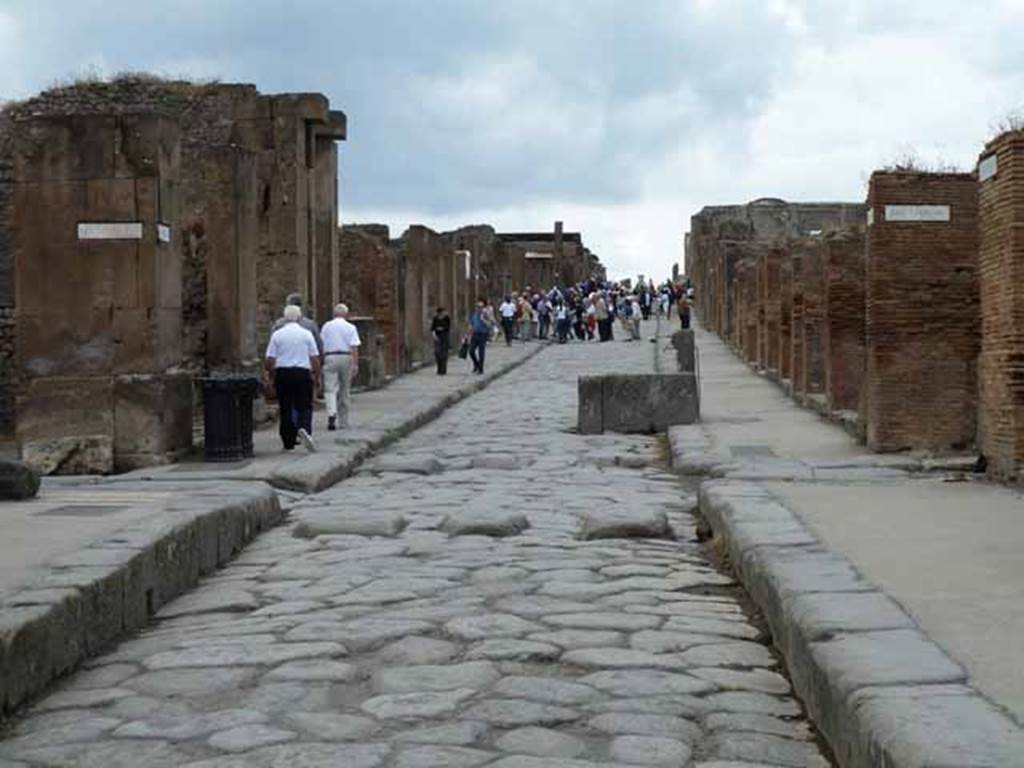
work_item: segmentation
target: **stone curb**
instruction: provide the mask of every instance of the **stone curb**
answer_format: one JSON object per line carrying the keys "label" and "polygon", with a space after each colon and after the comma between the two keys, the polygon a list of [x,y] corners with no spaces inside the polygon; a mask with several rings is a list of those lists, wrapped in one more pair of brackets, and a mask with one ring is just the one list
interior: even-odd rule
{"label": "stone curb", "polygon": [[796,690],[844,768],[989,768],[1024,764],[1024,732],[1014,720],[968,685],[965,671],[924,634],[898,604],[861,577],[849,560],[825,548],[801,520],[764,488],[753,483],[713,480],[701,484],[699,509],[723,544],[738,577],[766,616],[776,645],[784,656]]}
{"label": "stone curb", "polygon": [[179,506],[122,528],[108,537],[49,563],[29,585],[0,596],[0,718],[10,713],[81,662],[104,651],[114,641],[146,624],[159,608],[196,585],[200,577],[229,562],[255,535],[281,522],[283,514],[277,494],[263,483],[233,484],[228,492],[181,499]]}
{"label": "stone curb", "polygon": [[395,426],[366,441],[361,441],[343,454],[319,453],[310,455],[290,463],[274,471],[266,480],[273,486],[280,489],[308,493],[318,493],[350,476],[371,454],[387,446],[437,418],[448,409],[485,388],[492,382],[524,364],[545,349],[546,345],[538,344],[526,354],[459,388]]}

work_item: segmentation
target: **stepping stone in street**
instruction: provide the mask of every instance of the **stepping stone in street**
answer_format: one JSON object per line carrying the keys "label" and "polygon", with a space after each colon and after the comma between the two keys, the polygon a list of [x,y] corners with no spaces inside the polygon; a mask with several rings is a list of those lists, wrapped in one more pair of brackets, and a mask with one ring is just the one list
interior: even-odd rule
{"label": "stepping stone in street", "polygon": [[361,511],[332,509],[328,511],[314,511],[303,513],[300,520],[293,530],[293,535],[298,538],[314,538],[321,535],[347,535],[395,537],[407,526],[407,519],[399,513],[384,511],[371,512]]}
{"label": "stepping stone in street", "polygon": [[445,464],[433,457],[403,456],[384,456],[366,463],[360,468],[360,473],[382,473],[386,472],[421,475],[425,476],[439,474],[445,471]]}
{"label": "stepping stone in street", "polygon": [[675,535],[668,523],[668,517],[663,511],[631,508],[605,510],[603,509],[584,513],[580,525],[579,538],[588,541],[595,539],[674,539]]}
{"label": "stepping stone in street", "polygon": [[515,536],[530,527],[530,523],[522,512],[491,510],[469,510],[448,514],[442,519],[439,529],[451,536],[465,536],[474,535],[500,537]]}

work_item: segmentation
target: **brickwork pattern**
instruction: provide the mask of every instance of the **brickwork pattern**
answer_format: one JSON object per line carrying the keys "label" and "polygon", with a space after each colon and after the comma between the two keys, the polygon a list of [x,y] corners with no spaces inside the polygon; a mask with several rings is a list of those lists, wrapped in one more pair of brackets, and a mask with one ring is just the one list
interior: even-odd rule
{"label": "brickwork pattern", "polygon": [[826,377],[825,390],[829,407],[833,410],[859,411],[865,368],[865,233],[863,227],[851,227],[827,235],[824,243],[826,256],[825,316],[826,328],[824,340],[825,369]]}
{"label": "brickwork pattern", "polygon": [[385,374],[392,376],[399,374],[399,346],[401,323],[398,289],[398,270],[397,255],[391,245],[388,227],[381,225],[347,225],[342,227],[339,236],[339,295],[355,316],[372,316],[377,322],[377,328],[385,338]]}
{"label": "brickwork pattern", "polygon": [[825,249],[823,237],[819,235],[795,241],[793,246],[800,254],[800,280],[802,303],[801,325],[795,331],[800,334],[801,366],[795,370],[794,389],[806,395],[823,393],[825,389],[825,344],[824,339],[826,323],[825,316]]}
{"label": "brickwork pattern", "polygon": [[997,165],[995,174],[979,183],[980,240],[979,245],[979,284],[982,341],[979,362],[979,386],[978,439],[980,451],[988,458],[990,472],[997,477],[1010,478],[1019,477],[1024,458],[1024,131],[1004,133],[988,144],[981,156],[982,160],[994,157]]}
{"label": "brickwork pattern", "polygon": [[[977,260],[977,184],[973,175],[909,172],[875,172],[870,180],[868,199],[875,219],[867,234],[866,269],[866,347],[865,418],[868,446],[876,450],[925,449],[929,450],[964,449],[975,441],[977,376],[976,362],[979,351]],[[949,205],[951,221],[886,221],[886,205]]]}

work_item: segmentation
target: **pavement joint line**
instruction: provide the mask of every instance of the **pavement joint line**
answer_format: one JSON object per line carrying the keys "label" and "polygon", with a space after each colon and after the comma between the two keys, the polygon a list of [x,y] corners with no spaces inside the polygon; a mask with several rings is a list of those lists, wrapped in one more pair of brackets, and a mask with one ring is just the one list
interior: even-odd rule
{"label": "pavement joint line", "polygon": [[725,548],[736,575],[763,612],[772,631],[774,643],[786,660],[794,687],[843,768],[954,766],[965,768],[1024,765],[1024,731],[1012,717],[970,685],[963,668],[930,640],[901,606],[862,578],[848,559],[828,549],[801,519],[760,484],[733,480],[705,480],[699,488],[699,510]]}
{"label": "pavement joint line", "polygon": [[[491,373],[460,387],[355,453],[320,472],[309,485],[277,487],[271,482],[227,475],[188,480],[172,476],[152,475],[141,482],[185,482],[212,489],[225,480],[233,480],[242,487],[231,499],[212,497],[199,510],[168,511],[158,519],[138,520],[36,570],[28,583],[0,593],[0,720],[18,711],[53,682],[126,635],[145,626],[160,607],[196,586],[200,578],[225,565],[260,533],[284,521],[286,508],[310,493],[318,492],[348,477],[369,456],[439,417],[444,412],[540,354],[547,346],[539,344],[522,356],[495,368]],[[120,503],[126,510],[141,501],[166,502],[173,495],[169,492],[135,492],[127,496],[90,490],[79,493],[61,486],[47,502],[70,503]],[[119,562],[108,562],[114,549],[129,553]],[[324,458],[326,454],[311,454],[308,458]],[[135,476],[122,482],[140,482]],[[117,479],[105,480],[116,487]],[[91,555],[100,562],[87,562]]]}

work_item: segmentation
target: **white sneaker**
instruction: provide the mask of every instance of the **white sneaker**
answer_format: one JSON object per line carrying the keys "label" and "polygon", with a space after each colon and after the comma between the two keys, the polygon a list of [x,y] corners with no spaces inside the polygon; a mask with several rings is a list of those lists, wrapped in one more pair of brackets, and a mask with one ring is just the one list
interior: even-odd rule
{"label": "white sneaker", "polygon": [[307,433],[305,429],[301,428],[297,431],[297,436],[299,440],[309,452],[316,452],[316,446],[312,437]]}

